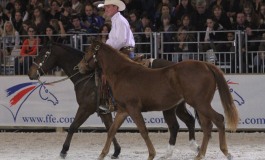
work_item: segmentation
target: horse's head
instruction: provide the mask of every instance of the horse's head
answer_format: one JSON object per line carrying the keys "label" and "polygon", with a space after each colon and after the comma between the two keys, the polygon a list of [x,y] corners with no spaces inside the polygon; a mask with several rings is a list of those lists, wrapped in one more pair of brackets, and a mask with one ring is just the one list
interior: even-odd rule
{"label": "horse's head", "polygon": [[55,60],[54,59],[52,55],[52,44],[50,44],[46,46],[43,46],[39,53],[35,59],[32,66],[31,66],[29,70],[28,75],[31,80],[35,80],[39,78],[39,77],[47,72],[52,68],[54,67]]}
{"label": "horse's head", "polygon": [[94,40],[90,46],[88,50],[83,58],[79,63],[78,66],[79,72],[83,74],[89,71],[90,70],[94,70],[98,64],[97,61],[98,63],[97,56],[98,58],[98,53],[101,46],[101,42],[97,41]]}

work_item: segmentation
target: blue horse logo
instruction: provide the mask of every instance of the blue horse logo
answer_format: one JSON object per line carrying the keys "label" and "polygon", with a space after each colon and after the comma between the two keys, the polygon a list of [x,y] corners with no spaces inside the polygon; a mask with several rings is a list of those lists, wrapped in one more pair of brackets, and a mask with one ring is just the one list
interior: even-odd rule
{"label": "blue horse logo", "polygon": [[[58,104],[59,102],[56,96],[48,90],[44,83],[33,82],[30,82],[26,83],[22,83],[11,87],[7,89],[6,88],[7,97],[14,95],[10,100],[9,102],[10,106],[9,107],[2,104],[0,105],[6,108],[11,114],[14,120],[15,123],[20,110],[25,102],[30,96],[33,92],[38,90],[39,95],[42,100],[52,103],[54,106]],[[21,102],[16,110],[10,109],[14,106],[19,102]]]}
{"label": "blue horse logo", "polygon": [[[245,101],[243,97],[236,91],[230,86],[229,85],[229,89],[231,93],[233,96],[235,102],[240,106],[246,103],[245,102]],[[233,82],[229,80],[226,82],[229,84],[239,84],[234,82]]]}

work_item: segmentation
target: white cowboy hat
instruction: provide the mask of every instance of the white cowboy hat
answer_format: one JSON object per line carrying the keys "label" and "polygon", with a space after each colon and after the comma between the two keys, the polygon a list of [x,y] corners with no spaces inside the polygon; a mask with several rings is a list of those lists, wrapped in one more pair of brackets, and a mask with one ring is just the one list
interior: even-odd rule
{"label": "white cowboy hat", "polygon": [[100,8],[105,6],[106,5],[114,5],[118,6],[118,11],[122,11],[125,10],[126,7],[124,2],[120,0],[105,0],[104,3],[98,4],[99,9]]}

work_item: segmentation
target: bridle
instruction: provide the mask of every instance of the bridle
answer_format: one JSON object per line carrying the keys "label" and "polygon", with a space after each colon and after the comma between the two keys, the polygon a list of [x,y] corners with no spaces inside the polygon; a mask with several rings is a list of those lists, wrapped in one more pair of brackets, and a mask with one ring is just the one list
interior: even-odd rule
{"label": "bridle", "polygon": [[[42,67],[43,65],[47,60],[50,57],[51,53],[51,48],[50,46],[48,52],[47,50],[42,61],[38,64],[34,61],[33,60],[33,64],[37,66],[38,68],[36,72],[37,72],[38,78],[39,83],[44,84],[53,84],[58,83],[64,81],[73,77],[79,73],[80,73],[79,71],[75,73],[69,77],[64,78],[56,81],[50,82],[46,83],[48,82],[43,82],[40,80],[41,74],[42,72],[44,76],[45,74],[45,73]],[[79,69],[75,67],[74,66],[73,70]]]}
{"label": "bridle", "polygon": [[96,57],[100,48],[100,45],[96,45],[96,47],[94,49],[93,56],[89,57],[88,61],[87,59],[86,61],[85,55],[83,58],[87,65],[92,59],[93,59],[96,64],[98,61]]}
{"label": "bridle", "polygon": [[44,56],[42,57],[44,57],[42,61],[38,64],[34,61],[33,60],[33,64],[37,66],[38,67],[37,72],[38,77],[42,76],[41,75],[41,73],[45,74],[44,69],[43,71],[42,67],[45,62],[49,57],[51,53],[51,48],[49,48],[48,52],[47,50]]}
{"label": "bridle", "polygon": [[93,61],[95,62],[97,67],[96,66],[94,73],[95,71],[95,82],[96,86],[98,86],[99,76],[98,65],[98,61],[96,57],[100,48],[100,45],[96,45],[96,47],[94,49],[93,56],[89,57],[89,58],[87,61],[84,55],[83,59],[87,66],[91,60],[95,60]]}

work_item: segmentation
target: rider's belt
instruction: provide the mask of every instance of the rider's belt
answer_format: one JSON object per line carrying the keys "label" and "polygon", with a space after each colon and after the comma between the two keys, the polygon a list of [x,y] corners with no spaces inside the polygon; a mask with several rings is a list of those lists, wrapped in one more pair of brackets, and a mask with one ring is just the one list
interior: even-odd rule
{"label": "rider's belt", "polygon": [[130,46],[127,46],[123,47],[119,50],[121,51],[125,51],[126,50],[127,51],[134,52],[134,47]]}

